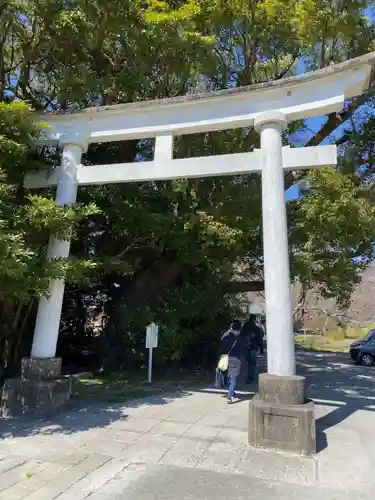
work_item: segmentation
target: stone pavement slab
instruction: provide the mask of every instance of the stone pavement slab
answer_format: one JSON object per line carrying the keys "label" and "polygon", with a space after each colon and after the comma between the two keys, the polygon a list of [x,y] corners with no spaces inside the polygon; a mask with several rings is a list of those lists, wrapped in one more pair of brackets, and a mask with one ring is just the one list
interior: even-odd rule
{"label": "stone pavement slab", "polygon": [[59,496],[67,490],[68,488],[87,476],[87,475],[101,467],[104,464],[110,460],[109,457],[98,455],[93,455],[88,457],[72,468],[61,472],[55,480],[49,482],[36,491],[32,494],[26,497],[30,500],[50,500]]}
{"label": "stone pavement slab", "polygon": [[[59,475],[61,473],[69,469],[72,466],[53,463],[45,463],[46,466],[43,471],[33,475],[20,475],[17,483],[3,491],[4,498],[15,500],[23,499],[39,490],[47,484],[53,482]],[[30,469],[28,472],[31,474]]]}
{"label": "stone pavement slab", "polygon": [[0,460],[0,474],[2,475],[8,471],[15,468],[16,467],[22,465],[26,461],[20,457],[18,458],[14,458],[6,457],[2,456]]}
{"label": "stone pavement slab", "polygon": [[127,463],[122,460],[112,459],[103,464],[103,465],[86,476],[81,480],[75,483],[57,498],[60,500],[83,500],[99,490],[107,483],[119,474],[123,470],[127,467]]}

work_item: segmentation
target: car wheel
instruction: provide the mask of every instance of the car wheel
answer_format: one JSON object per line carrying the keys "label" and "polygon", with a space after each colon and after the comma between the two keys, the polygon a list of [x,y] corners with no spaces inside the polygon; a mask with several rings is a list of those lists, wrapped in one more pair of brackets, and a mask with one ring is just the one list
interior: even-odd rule
{"label": "car wheel", "polygon": [[363,354],[361,358],[361,363],[366,366],[372,366],[375,364],[375,360],[374,358],[371,354],[365,353],[367,354]]}

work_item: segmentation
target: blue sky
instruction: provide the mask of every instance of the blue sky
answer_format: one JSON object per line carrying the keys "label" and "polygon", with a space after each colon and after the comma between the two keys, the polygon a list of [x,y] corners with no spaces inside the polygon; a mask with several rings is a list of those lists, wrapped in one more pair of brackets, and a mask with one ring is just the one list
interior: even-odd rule
{"label": "blue sky", "polygon": [[[301,134],[296,134],[293,141],[296,145],[301,146],[309,140],[322,126],[327,118],[328,117],[322,116],[324,117],[316,117],[306,120],[305,124],[312,132],[306,131],[299,133]],[[290,187],[286,192],[286,200],[292,200],[298,198],[300,192],[298,184],[297,184]],[[336,134],[339,135],[339,130]],[[322,143],[327,142],[326,140]]]}
{"label": "blue sky", "polygon": [[[323,116],[319,116],[321,117],[316,117],[306,120],[305,124],[308,130],[302,132],[294,137],[294,141],[296,145],[301,146],[309,140],[322,126],[327,118],[328,117]],[[286,199],[290,200],[298,198],[299,194],[299,185],[294,185],[286,191]],[[305,70],[305,63],[303,60],[299,60],[297,68],[297,73],[303,73]],[[344,126],[337,128],[331,136],[331,138],[340,137],[340,134],[343,128],[345,128],[345,124],[342,125]],[[375,14],[368,7],[365,11],[366,15],[373,21],[375,20]],[[323,144],[329,142],[329,137],[321,143]]]}

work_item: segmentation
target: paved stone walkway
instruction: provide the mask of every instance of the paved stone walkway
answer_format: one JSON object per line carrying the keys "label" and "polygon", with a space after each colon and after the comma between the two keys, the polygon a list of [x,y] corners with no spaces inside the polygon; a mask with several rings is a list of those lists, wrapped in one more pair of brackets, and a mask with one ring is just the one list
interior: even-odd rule
{"label": "paved stone walkway", "polygon": [[222,499],[237,500],[259,498],[272,499],[340,499],[369,498],[373,483],[375,456],[375,370],[349,365],[344,358],[303,354],[299,358],[300,372],[307,376],[311,384],[311,395],[316,399],[319,453],[314,458],[300,457],[290,454],[251,449],[247,445],[247,406],[251,394],[241,393],[241,402],[228,406],[221,392],[211,389],[147,398],[128,405],[97,405],[81,406],[48,420],[29,423],[11,420],[0,420],[0,500],[54,500],[165,499]]}

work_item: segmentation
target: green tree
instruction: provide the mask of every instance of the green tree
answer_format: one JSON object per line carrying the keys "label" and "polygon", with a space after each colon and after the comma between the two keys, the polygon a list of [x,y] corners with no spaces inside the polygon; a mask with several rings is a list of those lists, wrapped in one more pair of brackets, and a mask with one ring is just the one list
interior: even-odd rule
{"label": "green tree", "polygon": [[23,176],[28,172],[47,168],[54,160],[47,152],[38,151],[34,145],[42,130],[43,124],[37,125],[29,107],[22,103],[0,104],[0,262],[0,377],[4,369],[20,359],[23,335],[29,339],[32,327],[35,300],[48,293],[48,279],[62,277],[68,271],[71,278],[86,266],[86,261],[77,262],[74,270],[70,263],[60,260],[46,261],[46,241],[49,233],[63,239],[69,236],[75,229],[80,220],[95,212],[95,206],[60,207],[56,205],[49,193],[32,194],[23,188]]}

